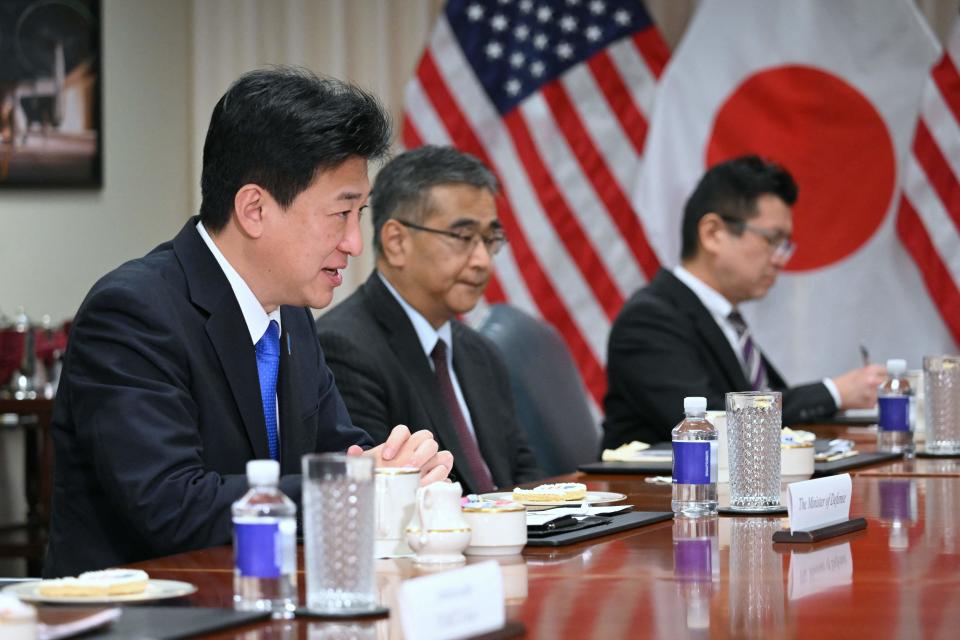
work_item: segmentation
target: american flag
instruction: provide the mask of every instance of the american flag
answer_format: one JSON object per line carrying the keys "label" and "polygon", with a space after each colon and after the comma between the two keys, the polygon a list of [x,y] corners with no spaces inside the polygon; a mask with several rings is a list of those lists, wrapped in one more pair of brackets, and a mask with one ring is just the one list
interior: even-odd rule
{"label": "american flag", "polygon": [[933,67],[923,98],[912,149],[904,174],[902,185],[903,190],[897,220],[897,233],[920,270],[927,288],[956,342],[960,343],[960,226],[960,72],[960,19],[955,24],[940,61]]}
{"label": "american flag", "polygon": [[450,0],[440,16],[414,76],[406,88],[402,138],[406,149],[426,144],[453,145],[480,158],[497,173],[503,189],[498,214],[511,243],[496,257],[495,272],[485,295],[489,302],[508,302],[549,321],[564,337],[592,397],[599,406],[605,390],[606,342],[611,323],[629,295],[653,276],[660,265],[627,195],[638,175],[656,82],[670,53],[641,3],[634,0]]}

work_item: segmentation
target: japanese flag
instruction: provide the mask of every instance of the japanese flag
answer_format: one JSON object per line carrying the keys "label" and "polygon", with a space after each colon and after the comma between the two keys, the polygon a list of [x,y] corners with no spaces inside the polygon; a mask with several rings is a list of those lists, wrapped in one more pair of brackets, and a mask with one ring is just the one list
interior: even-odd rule
{"label": "japanese flag", "polygon": [[837,0],[830,2],[770,2],[763,0],[704,0],[670,62],[661,81],[647,143],[643,174],[632,197],[660,261],[670,267],[679,261],[682,206],[704,171],[715,163],[752,152],[783,164],[799,183],[799,198],[794,210],[794,238],[799,248],[765,299],[745,305],[743,311],[765,352],[793,384],[839,373],[859,365],[859,342],[867,345],[875,362],[894,357],[907,358],[909,368],[919,368],[924,354],[955,351],[955,345],[914,264],[897,237],[895,226],[900,172],[909,153],[923,88],[940,47],[910,0]]}

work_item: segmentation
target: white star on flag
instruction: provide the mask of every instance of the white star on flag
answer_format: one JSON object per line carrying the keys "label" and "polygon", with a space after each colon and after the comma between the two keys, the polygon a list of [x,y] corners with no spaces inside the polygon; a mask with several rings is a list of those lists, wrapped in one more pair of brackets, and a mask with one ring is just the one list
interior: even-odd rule
{"label": "white star on flag", "polygon": [[492,41],[486,46],[485,51],[488,57],[492,59],[498,59],[502,56],[503,52],[503,47],[500,43],[495,41]]}
{"label": "white star on flag", "polygon": [[484,13],[484,9],[481,5],[477,4],[473,4],[468,8],[467,12],[468,18],[472,21],[478,21],[483,18]]}

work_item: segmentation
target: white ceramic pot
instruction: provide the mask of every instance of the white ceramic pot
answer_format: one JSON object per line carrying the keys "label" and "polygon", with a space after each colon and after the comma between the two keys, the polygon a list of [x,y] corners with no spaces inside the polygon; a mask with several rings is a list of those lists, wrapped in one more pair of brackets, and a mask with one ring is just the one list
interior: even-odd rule
{"label": "white ceramic pot", "polygon": [[482,503],[469,504],[463,507],[463,515],[472,530],[470,545],[465,551],[466,555],[487,556],[514,555],[521,552],[527,541],[526,507],[513,501],[506,504]]}
{"label": "white ceramic pot", "polygon": [[814,472],[814,443],[804,443],[802,444],[781,444],[781,482],[788,483],[810,479]]}
{"label": "white ceramic pot", "polygon": [[436,482],[425,487],[420,487],[417,491],[416,507],[413,518],[406,529],[407,542],[416,554],[414,561],[423,564],[445,564],[466,562],[463,552],[470,543],[471,529],[463,517],[460,501],[462,491],[460,483]]}

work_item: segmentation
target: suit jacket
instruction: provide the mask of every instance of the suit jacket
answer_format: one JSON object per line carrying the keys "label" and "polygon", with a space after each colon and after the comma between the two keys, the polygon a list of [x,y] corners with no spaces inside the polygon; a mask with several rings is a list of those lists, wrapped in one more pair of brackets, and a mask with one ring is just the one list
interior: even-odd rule
{"label": "suit jacket", "polygon": [[[614,322],[608,342],[608,390],[605,398],[604,447],[610,448],[635,439],[650,443],[671,440],[670,430],[683,418],[683,398],[689,396],[705,396],[710,410],[725,410],[725,392],[751,390],[738,358],[713,317],[694,292],[668,271],[661,269],[648,286],[635,293],[627,302]],[[828,389],[820,382],[790,388],[764,355],[770,388],[783,392],[783,424],[791,424],[825,418],[836,412],[836,405]]]}
{"label": "suit jacket", "polygon": [[[453,476],[471,493],[476,482],[467,466],[457,463],[465,458],[434,373],[413,326],[402,307],[375,272],[358,290],[317,321],[318,336],[354,423],[366,430],[376,442],[383,442],[393,425],[406,423],[411,429],[428,428],[442,447],[454,454]],[[498,488],[510,486],[543,477],[517,420],[505,367],[491,342],[455,319],[452,323],[453,366],[469,409],[481,453]]]}
{"label": "suit jacket", "polygon": [[[196,230],[194,217],[172,241],[159,246],[143,258],[126,263],[97,282],[80,307],[73,324],[52,420],[55,461],[51,532],[44,576],[61,576],[229,542],[232,534],[230,506],[247,491],[245,468],[247,460],[269,457],[255,353],[240,307],[224,273]],[[300,501],[300,457],[307,452],[341,451],[351,444],[372,444],[364,431],[353,427],[316,340],[312,315],[307,308],[281,307],[282,332],[278,390],[282,491]]]}

